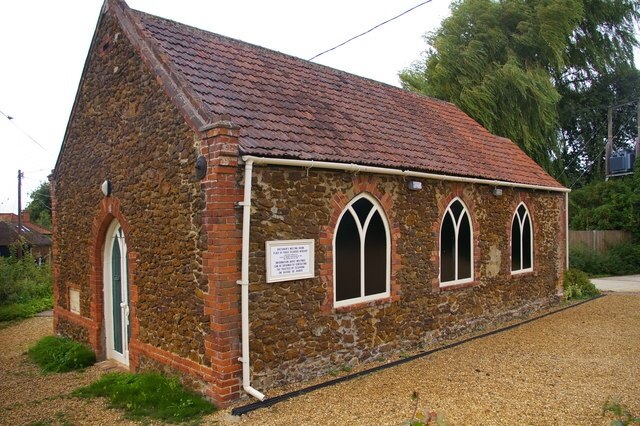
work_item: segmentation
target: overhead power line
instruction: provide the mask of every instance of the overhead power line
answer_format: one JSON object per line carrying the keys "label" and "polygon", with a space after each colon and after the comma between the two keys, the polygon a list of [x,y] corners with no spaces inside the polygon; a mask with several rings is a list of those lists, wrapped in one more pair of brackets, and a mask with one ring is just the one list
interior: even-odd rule
{"label": "overhead power line", "polygon": [[426,4],[431,2],[433,0],[426,0],[399,14],[385,21],[380,23],[369,29],[364,32],[352,37],[345,41],[335,46],[317,54],[309,59],[310,62],[315,59],[348,43],[384,25]]}
{"label": "overhead power line", "polygon": [[23,129],[14,121],[14,117],[8,115],[1,111],[0,110],[0,114],[4,116],[11,123],[21,132],[28,138],[38,146],[46,152],[50,152],[48,150]]}

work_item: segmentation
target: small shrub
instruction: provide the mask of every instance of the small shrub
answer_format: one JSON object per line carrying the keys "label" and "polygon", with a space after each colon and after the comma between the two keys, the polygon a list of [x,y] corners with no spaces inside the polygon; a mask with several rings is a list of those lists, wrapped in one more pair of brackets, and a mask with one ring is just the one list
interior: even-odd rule
{"label": "small shrub", "polygon": [[12,248],[12,254],[9,258],[0,257],[0,304],[4,304],[23,303],[29,300],[52,296],[52,274],[50,265],[38,266],[32,256],[27,251],[22,259],[17,259],[14,255],[15,250]]}
{"label": "small shrub", "polygon": [[640,273],[640,244],[625,243],[611,248],[607,253],[607,262],[609,269],[609,275],[631,275]]}
{"label": "small shrub", "polygon": [[601,254],[584,247],[579,247],[570,249],[570,265],[575,268],[583,271],[592,276],[610,276],[640,274],[640,244],[625,243],[610,248],[606,254]]}
{"label": "small shrub", "polygon": [[124,409],[128,418],[152,417],[152,418],[175,423],[187,420],[193,420],[215,411],[215,407],[199,395],[186,390],[176,378],[168,378],[158,373],[131,374],[127,373],[111,373],[104,375],[101,379],[86,387],[75,390],[73,395],[86,398],[95,397],[108,397],[111,407]]}
{"label": "small shrub", "polygon": [[35,346],[29,349],[28,354],[31,360],[37,364],[45,373],[57,372],[65,372],[82,369],[94,364],[96,360],[94,352],[84,345],[70,339],[54,336],[46,336],[38,341]]}
{"label": "small shrub", "polygon": [[569,263],[571,267],[585,272],[592,276],[602,275],[606,276],[609,275],[606,256],[584,247],[570,248],[570,258]]}
{"label": "small shrub", "polygon": [[605,403],[603,407],[603,416],[610,413],[616,418],[610,422],[612,426],[624,426],[636,424],[640,424],[640,417],[637,417],[630,413],[626,407],[619,403],[616,398],[609,398]]}
{"label": "small shrub", "polygon": [[567,300],[578,299],[584,299],[593,297],[599,294],[599,292],[593,283],[592,284],[585,272],[572,268],[565,271],[563,287],[565,296]]}

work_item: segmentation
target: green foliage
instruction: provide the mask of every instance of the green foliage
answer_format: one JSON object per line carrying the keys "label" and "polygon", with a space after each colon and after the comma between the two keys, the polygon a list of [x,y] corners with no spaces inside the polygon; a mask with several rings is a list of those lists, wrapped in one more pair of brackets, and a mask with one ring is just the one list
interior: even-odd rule
{"label": "green foliage", "polygon": [[413,402],[413,412],[411,418],[407,419],[402,422],[402,426],[422,426],[431,425],[446,426],[447,424],[442,414],[439,414],[432,410],[427,405],[422,409],[419,408],[420,398],[418,391],[413,391],[411,398]]}
{"label": "green foliage", "polygon": [[640,239],[640,161],[637,161],[633,176],[627,176],[612,178],[607,181],[601,181],[593,182],[579,189],[572,191],[569,196],[569,202],[570,228],[576,230],[626,230],[631,232],[636,239]]}
{"label": "green foliage", "polygon": [[[595,180],[603,180],[605,172],[604,148],[607,136],[607,108],[611,105],[621,104],[640,96],[640,71],[632,65],[622,64],[610,72],[593,78],[590,85],[577,90],[567,86],[558,87],[561,98],[558,107],[560,120],[561,138],[564,144],[561,161],[565,170],[558,176],[565,185],[579,187]],[[613,120],[613,150],[630,149],[637,133],[635,103],[614,109]]]}
{"label": "green foliage", "polygon": [[31,255],[27,252],[22,259],[17,259],[13,257],[4,258],[0,256],[0,304],[15,303],[25,302],[36,298],[40,298],[52,295],[52,278],[51,267],[48,265],[38,266],[35,262]]}
{"label": "green foliage", "polygon": [[43,372],[49,373],[56,372],[65,372],[82,369],[95,363],[96,357],[93,351],[81,343],[65,338],[54,336],[46,336],[38,341],[35,346],[29,349],[28,354],[31,360],[39,366]]}
{"label": "green foliage", "polygon": [[627,275],[640,274],[640,244],[626,243],[610,248],[606,254],[601,254],[592,250],[580,247],[570,249],[570,266],[581,270],[592,276],[606,276]]}
{"label": "green foliage", "polygon": [[591,283],[586,273],[574,268],[572,268],[565,271],[563,287],[564,289],[564,294],[567,300],[581,299],[585,299],[593,297],[599,294],[599,292],[593,283]]}
{"label": "green foliage", "polygon": [[12,247],[12,255],[8,258],[0,257],[0,321],[6,321],[31,317],[37,313],[53,308],[52,273],[50,265],[38,266],[27,251],[21,260],[15,257],[15,247]]}
{"label": "green foliage", "polygon": [[[559,175],[560,163],[579,157],[592,121],[600,123],[603,117],[602,112],[580,115],[581,141],[561,147],[557,136],[577,137],[568,131],[579,122],[568,117],[580,114],[573,108],[588,103],[591,88],[595,86],[610,105],[620,70],[633,68],[633,47],[637,45],[633,24],[640,16],[640,3],[634,0],[535,0],[526,2],[518,0],[461,0],[453,3],[451,16],[443,21],[440,28],[426,37],[429,46],[424,59],[399,74],[405,88],[452,102],[492,132],[511,139],[540,164]],[[584,162],[574,161],[572,167],[589,167]],[[558,117],[559,106],[563,116]],[[612,83],[611,75],[617,76]],[[631,97],[635,94],[620,94]]]}
{"label": "green foliage", "polygon": [[25,210],[29,212],[31,220],[37,224],[47,229],[51,229],[51,207],[50,186],[49,182],[43,182],[37,189],[30,194],[31,200]]}
{"label": "green foliage", "polygon": [[31,317],[40,312],[48,310],[53,308],[53,300],[52,295],[40,298],[36,298],[20,303],[13,303],[0,305],[0,322],[27,318]]}
{"label": "green foliage", "polygon": [[73,395],[87,398],[92,397],[107,397],[112,407],[125,409],[128,418],[148,417],[174,423],[190,420],[194,420],[215,411],[215,407],[200,396],[192,392],[186,391],[176,378],[169,378],[157,373],[132,374],[128,373],[112,373],[104,375],[100,380],[88,386],[75,391]]}
{"label": "green foliage", "polygon": [[615,417],[611,422],[611,426],[625,426],[635,424],[640,424],[640,417],[638,417],[629,412],[627,408],[621,404],[619,402],[616,398],[609,398],[603,406],[603,415],[610,413]]}

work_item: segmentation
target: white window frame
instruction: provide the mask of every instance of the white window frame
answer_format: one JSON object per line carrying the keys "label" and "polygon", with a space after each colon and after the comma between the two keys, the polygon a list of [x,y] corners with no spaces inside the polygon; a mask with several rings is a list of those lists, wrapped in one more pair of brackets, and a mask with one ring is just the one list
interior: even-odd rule
{"label": "white window frame", "polygon": [[[366,193],[362,193],[353,198],[341,213],[336,223],[333,240],[333,302],[335,308],[387,298],[390,296],[391,255],[391,246],[390,229],[386,215],[378,200]],[[377,210],[380,215],[385,229],[386,245],[386,292],[337,301],[336,260],[336,240],[339,228],[344,214],[348,212],[353,216],[357,226],[360,238],[360,294],[365,295],[365,241],[366,231],[373,215]],[[364,226],[361,225],[360,220],[352,206],[356,202],[362,198],[366,198],[374,205],[366,218]]]}
{"label": "white window frame", "polygon": [[[512,217],[510,231],[511,235],[510,242],[510,264],[511,274],[514,275],[525,273],[533,271],[534,259],[533,244],[534,246],[534,233],[532,219],[529,210],[524,202],[520,202],[516,208]],[[523,241],[523,233],[525,220],[528,219],[529,221],[531,235],[530,242],[531,267],[522,269],[513,270],[513,261],[512,257],[513,247],[513,224],[517,217],[520,233],[520,265],[523,266],[523,256],[524,252]],[[524,206],[525,210],[525,216],[521,219],[518,214],[518,213],[520,206]]]}
{"label": "white window frame", "polygon": [[[459,197],[455,197],[448,205],[441,219],[439,237],[439,274],[438,276],[440,287],[444,287],[472,282],[474,281],[475,266],[474,251],[474,235],[473,222],[469,210],[464,202]],[[455,280],[442,282],[441,272],[442,268],[442,228],[447,214],[451,217],[454,227],[455,248],[454,255],[454,264]],[[471,276],[468,278],[458,279],[458,246],[459,236],[458,234],[461,221],[465,214],[468,218],[470,229],[470,248]],[[464,208],[457,222],[456,221],[451,210],[451,206],[458,200]]]}

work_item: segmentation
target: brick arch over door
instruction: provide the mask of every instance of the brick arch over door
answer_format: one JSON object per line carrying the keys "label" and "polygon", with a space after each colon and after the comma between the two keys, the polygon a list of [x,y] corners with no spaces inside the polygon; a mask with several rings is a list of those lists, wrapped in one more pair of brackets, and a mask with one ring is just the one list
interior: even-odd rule
{"label": "brick arch over door", "polygon": [[[104,321],[103,264],[104,246],[107,231],[114,220],[118,221],[125,235],[125,239],[129,240],[131,227],[121,212],[120,202],[117,198],[110,196],[103,199],[100,204],[100,210],[94,219],[92,225],[90,264],[90,282],[91,294],[90,313],[94,326],[89,332],[89,342],[97,354],[104,355]],[[137,340],[139,327],[136,314],[137,290],[134,282],[137,254],[136,250],[129,250],[127,255],[128,259],[128,280],[130,300],[130,325],[131,330],[130,341]]]}
{"label": "brick arch over door", "polygon": [[[334,311],[350,311],[366,306],[383,304],[399,300],[400,294],[400,289],[396,278],[398,270],[401,266],[401,261],[397,251],[397,241],[400,236],[400,227],[394,213],[392,196],[380,190],[380,181],[376,176],[368,175],[354,175],[352,190],[336,193],[332,198],[330,204],[333,210],[329,225],[322,227],[319,243],[325,254],[325,261],[319,265],[320,276],[327,292],[326,297],[321,308],[324,313],[328,314]],[[334,297],[333,268],[333,240],[338,222],[342,213],[352,200],[362,193],[366,193],[377,200],[383,210],[389,226],[391,244],[390,267],[390,297],[373,301],[335,308],[333,303]]]}

